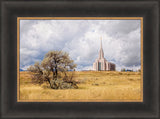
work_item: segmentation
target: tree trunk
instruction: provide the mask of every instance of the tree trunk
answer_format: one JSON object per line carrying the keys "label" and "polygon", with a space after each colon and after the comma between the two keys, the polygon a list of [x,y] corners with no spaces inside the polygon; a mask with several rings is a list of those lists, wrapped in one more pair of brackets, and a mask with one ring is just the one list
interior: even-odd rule
{"label": "tree trunk", "polygon": [[55,78],[57,81],[57,73],[58,75],[57,66],[57,61],[56,60],[54,61],[55,65]]}
{"label": "tree trunk", "polygon": [[57,81],[58,70],[57,72],[57,64],[55,67],[55,75]]}
{"label": "tree trunk", "polygon": [[54,81],[55,79],[55,72],[53,70],[53,77],[52,77]]}
{"label": "tree trunk", "polygon": [[47,78],[47,81],[49,82],[51,89],[52,87],[52,86],[49,78]]}

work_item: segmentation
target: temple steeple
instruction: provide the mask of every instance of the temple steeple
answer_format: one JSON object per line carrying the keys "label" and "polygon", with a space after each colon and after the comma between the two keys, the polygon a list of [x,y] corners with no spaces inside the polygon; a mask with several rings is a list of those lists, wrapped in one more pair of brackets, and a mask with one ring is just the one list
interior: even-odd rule
{"label": "temple steeple", "polygon": [[93,70],[98,71],[115,71],[116,69],[116,65],[112,63],[107,61],[104,57],[104,54],[102,46],[102,36],[100,39],[100,45],[99,56],[93,64]]}
{"label": "temple steeple", "polygon": [[107,61],[104,57],[104,54],[102,46],[102,36],[100,39],[100,45],[99,56],[95,61],[93,64],[93,70],[98,71],[115,71],[116,67],[116,65],[112,63]]}
{"label": "temple steeple", "polygon": [[101,41],[99,54],[99,59],[103,59],[104,58],[104,54],[102,46],[102,36],[100,39]]}

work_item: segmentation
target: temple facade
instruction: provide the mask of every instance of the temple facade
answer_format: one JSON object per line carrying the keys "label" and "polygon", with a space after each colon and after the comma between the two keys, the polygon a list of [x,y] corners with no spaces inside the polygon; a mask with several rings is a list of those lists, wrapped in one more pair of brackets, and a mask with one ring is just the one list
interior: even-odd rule
{"label": "temple facade", "polygon": [[101,43],[100,47],[99,56],[95,61],[93,64],[93,70],[98,71],[115,71],[116,67],[117,66],[113,63],[109,62],[104,58],[104,54],[102,46],[102,40],[101,38]]}

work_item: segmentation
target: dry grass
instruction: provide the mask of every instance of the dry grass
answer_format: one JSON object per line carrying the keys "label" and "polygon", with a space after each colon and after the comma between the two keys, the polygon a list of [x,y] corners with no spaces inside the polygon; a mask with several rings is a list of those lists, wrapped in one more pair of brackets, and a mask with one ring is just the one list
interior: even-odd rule
{"label": "dry grass", "polygon": [[80,89],[73,89],[55,90],[51,89],[47,83],[46,83],[42,85],[36,85],[31,83],[30,73],[28,72],[20,72],[20,100],[23,101],[52,101],[104,101],[139,101],[141,100],[140,73],[138,72],[115,72],[103,71],[99,72],[93,71],[85,71],[83,72],[75,72],[74,79],[75,80],[81,83],[78,84],[79,88]]}

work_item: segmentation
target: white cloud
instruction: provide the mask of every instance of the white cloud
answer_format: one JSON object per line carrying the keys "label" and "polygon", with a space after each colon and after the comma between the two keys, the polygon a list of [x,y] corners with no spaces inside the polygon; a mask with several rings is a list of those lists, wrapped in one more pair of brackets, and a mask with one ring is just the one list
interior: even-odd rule
{"label": "white cloud", "polygon": [[105,57],[108,61],[115,63],[118,70],[125,67],[129,68],[138,67],[140,66],[140,20],[21,20],[20,23],[20,67],[23,68],[29,65],[34,64],[35,61],[41,61],[46,53],[51,50],[62,50],[68,52],[70,56],[75,62],[78,65],[77,70],[88,70],[92,68],[93,63],[98,56],[100,45],[100,38],[102,35],[103,41],[103,46]]}
{"label": "white cloud", "polygon": [[25,65],[27,66],[23,66],[21,69],[25,71],[26,69],[27,71],[27,67],[28,69],[30,65]]}

